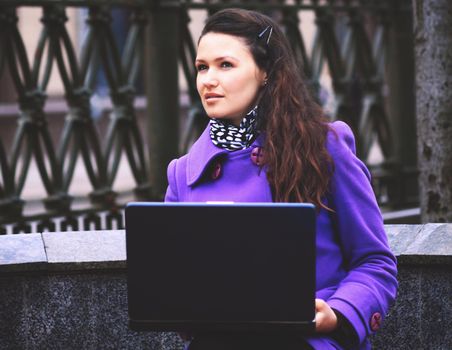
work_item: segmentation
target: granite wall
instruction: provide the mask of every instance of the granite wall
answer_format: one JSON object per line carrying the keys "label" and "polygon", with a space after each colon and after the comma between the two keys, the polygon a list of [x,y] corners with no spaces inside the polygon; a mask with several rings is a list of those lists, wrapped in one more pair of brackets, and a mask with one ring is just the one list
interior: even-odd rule
{"label": "granite wall", "polygon": [[[171,333],[139,333],[128,330],[125,240],[124,231],[97,231],[93,232],[52,233],[0,236],[0,349],[182,349],[183,345],[177,336]],[[391,247],[397,256],[399,265],[399,296],[382,329],[372,340],[375,349],[452,349],[452,321],[451,315],[452,275],[452,224],[429,224],[425,225],[386,225]]]}

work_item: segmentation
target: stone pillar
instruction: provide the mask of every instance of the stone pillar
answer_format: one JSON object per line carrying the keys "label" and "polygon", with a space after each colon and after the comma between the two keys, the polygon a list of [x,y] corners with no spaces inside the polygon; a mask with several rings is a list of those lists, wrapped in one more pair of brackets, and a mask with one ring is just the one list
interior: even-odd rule
{"label": "stone pillar", "polygon": [[179,95],[178,76],[179,42],[179,9],[177,2],[167,1],[165,7],[155,6],[150,11],[147,32],[147,44],[144,64],[146,77],[147,113],[148,146],[150,163],[150,183],[156,198],[162,198],[167,185],[166,178],[166,169],[170,160],[177,156],[178,146]]}
{"label": "stone pillar", "polygon": [[416,72],[416,102],[419,176],[421,213],[422,222],[452,222],[452,48],[452,0],[413,0]]}

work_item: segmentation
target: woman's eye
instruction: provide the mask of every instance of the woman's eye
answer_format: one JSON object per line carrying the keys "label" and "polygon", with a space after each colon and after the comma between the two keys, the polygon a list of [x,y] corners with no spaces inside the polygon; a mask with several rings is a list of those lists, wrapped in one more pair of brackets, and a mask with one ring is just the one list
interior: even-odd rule
{"label": "woman's eye", "polygon": [[226,62],[222,62],[221,65],[222,68],[230,68],[234,66],[229,62],[225,61]]}
{"label": "woman's eye", "polygon": [[204,64],[200,64],[196,66],[197,71],[199,72],[207,69],[207,66]]}

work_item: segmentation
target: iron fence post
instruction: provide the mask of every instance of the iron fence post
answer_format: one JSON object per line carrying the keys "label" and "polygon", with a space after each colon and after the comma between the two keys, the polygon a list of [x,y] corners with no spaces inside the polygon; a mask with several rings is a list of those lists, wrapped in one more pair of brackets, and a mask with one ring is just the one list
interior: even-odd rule
{"label": "iron fence post", "polygon": [[416,144],[416,128],[414,82],[414,58],[412,24],[412,12],[404,9],[409,2],[405,0],[400,0],[394,7],[390,22],[387,69],[387,95],[390,128],[392,132],[393,146],[393,159],[387,162],[388,169],[393,175],[388,187],[389,203],[394,207],[414,205],[417,201]]}
{"label": "iron fence post", "polygon": [[180,10],[175,1],[175,6],[169,6],[161,7],[157,5],[149,11],[149,24],[147,30],[147,44],[144,64],[147,101],[147,121],[148,145],[150,164],[150,182],[153,189],[154,197],[162,199],[166,188],[166,169],[170,160],[177,156],[178,148],[179,95],[178,76]]}

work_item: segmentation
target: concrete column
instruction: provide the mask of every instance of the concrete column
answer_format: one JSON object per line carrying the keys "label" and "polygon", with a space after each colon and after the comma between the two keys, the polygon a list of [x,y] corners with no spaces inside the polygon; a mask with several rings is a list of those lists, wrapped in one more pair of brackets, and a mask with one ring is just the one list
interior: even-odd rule
{"label": "concrete column", "polygon": [[147,44],[144,64],[146,77],[147,110],[148,116],[147,124],[149,157],[150,161],[150,182],[154,195],[158,198],[163,198],[167,184],[166,175],[166,169],[170,160],[177,156],[178,144],[179,98],[178,73],[179,43],[179,8],[174,1],[175,5],[162,7],[158,6],[151,8],[149,16],[149,24],[147,30]]}
{"label": "concrete column", "polygon": [[421,212],[421,218],[423,222],[452,222],[452,48],[452,0],[413,0],[414,20],[416,75],[416,102],[419,176]]}

